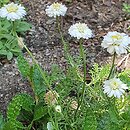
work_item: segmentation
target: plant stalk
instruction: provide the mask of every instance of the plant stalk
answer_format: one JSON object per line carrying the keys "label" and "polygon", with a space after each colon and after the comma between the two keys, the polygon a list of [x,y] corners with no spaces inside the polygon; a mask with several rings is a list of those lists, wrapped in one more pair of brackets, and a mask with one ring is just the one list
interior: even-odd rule
{"label": "plant stalk", "polygon": [[46,77],[43,72],[41,68],[35,59],[32,54],[26,46],[24,44],[24,47],[31,57],[33,61],[36,65],[41,74],[43,78],[46,83],[46,84],[50,90],[50,86],[47,79],[46,78]]}
{"label": "plant stalk", "polygon": [[[60,35],[63,46],[65,54],[65,56],[69,61],[70,65],[73,67],[75,67],[73,59],[69,53],[68,50],[68,48],[64,39],[61,29],[59,21],[59,17],[57,15],[56,19],[56,23],[58,30],[58,32]],[[78,72],[77,68],[75,71],[76,71],[78,78],[79,76],[80,81],[84,81],[83,80],[79,73]]]}
{"label": "plant stalk", "polygon": [[17,35],[16,30],[16,26],[15,21],[12,21],[12,32],[13,36],[16,36]]}
{"label": "plant stalk", "polygon": [[109,80],[110,78],[113,73],[115,65],[116,53],[114,53],[113,57],[112,64],[108,78]]}
{"label": "plant stalk", "polygon": [[[42,77],[44,80],[49,89],[51,90],[51,88],[47,79],[46,78],[46,77],[41,68],[35,59],[30,51],[24,43],[20,40],[18,41],[21,42],[21,43],[24,47],[32,59],[34,64],[36,64],[37,67],[42,76]],[[16,34],[16,36],[18,40],[18,36]]]}
{"label": "plant stalk", "polygon": [[83,60],[83,69],[84,73],[83,86],[81,95],[81,99],[79,103],[78,102],[78,106],[75,112],[75,117],[76,117],[78,109],[79,109],[83,102],[84,97],[85,93],[86,79],[86,56],[85,56],[83,47],[82,43],[82,39],[80,39],[80,54]]}

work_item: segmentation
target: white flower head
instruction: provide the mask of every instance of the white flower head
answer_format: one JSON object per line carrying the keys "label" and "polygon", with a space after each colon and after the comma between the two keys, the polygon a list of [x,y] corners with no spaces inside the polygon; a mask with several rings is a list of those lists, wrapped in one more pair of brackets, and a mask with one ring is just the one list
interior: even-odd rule
{"label": "white flower head", "polygon": [[101,45],[103,48],[107,48],[107,50],[110,54],[114,54],[115,53],[119,55],[126,53],[127,53],[127,48],[129,43],[130,45],[130,38],[127,34],[123,33],[120,33],[115,31],[113,32],[108,32],[108,34],[104,36],[104,38]]}
{"label": "white flower head", "polygon": [[61,113],[61,107],[62,106],[58,105],[55,107],[55,111],[59,113]]}
{"label": "white flower head", "polygon": [[53,127],[52,122],[48,122],[47,125],[47,130],[53,130]]}
{"label": "white flower head", "polygon": [[90,28],[86,25],[88,24],[82,23],[77,23],[73,25],[69,28],[68,33],[69,31],[69,33],[72,37],[76,37],[77,39],[84,38],[82,39],[87,39],[91,38],[93,34],[91,29],[88,29]]}
{"label": "white flower head", "polygon": [[15,21],[15,20],[23,18],[26,14],[25,8],[23,6],[16,4],[15,5],[12,1],[12,3],[5,5],[3,5],[5,6],[0,9],[0,17],[5,18],[9,19],[7,20]]}
{"label": "white flower head", "polygon": [[47,6],[47,7],[45,11],[46,11],[46,13],[49,17],[53,17],[56,18],[56,16],[64,16],[66,14],[67,8],[66,6],[61,3],[56,2],[56,3],[51,4],[53,5]]}
{"label": "white flower head", "polygon": [[115,97],[120,98],[123,94],[124,92],[125,94],[125,90],[128,89],[127,85],[122,82],[119,78],[112,78],[114,79],[106,80],[104,83],[104,87],[103,85],[104,93],[105,93],[110,97],[114,96]]}

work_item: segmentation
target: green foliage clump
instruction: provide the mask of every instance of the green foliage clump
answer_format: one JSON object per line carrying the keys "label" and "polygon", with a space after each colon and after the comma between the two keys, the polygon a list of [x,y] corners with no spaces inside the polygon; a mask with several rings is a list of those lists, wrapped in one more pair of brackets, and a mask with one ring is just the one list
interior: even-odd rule
{"label": "green foliage clump", "polygon": [[127,85],[129,88],[130,90],[130,70],[127,70],[123,71],[123,72],[119,74],[119,78],[126,84],[127,84]]}
{"label": "green foliage clump", "polygon": [[125,3],[123,5],[123,11],[128,12],[126,13],[130,13],[130,5]]}
{"label": "green foliage clump", "polygon": [[12,56],[15,55],[17,56],[21,51],[20,46],[19,48],[18,43],[16,37],[14,37],[14,36],[10,34],[11,27],[11,23],[9,21],[5,20],[1,20],[0,23],[0,55],[5,57],[6,56],[8,60],[10,60],[14,57]]}
{"label": "green foliage clump", "polygon": [[34,100],[29,95],[25,94],[19,94],[15,96],[12,100],[8,106],[7,115],[7,121],[4,125],[4,128],[2,129],[6,130],[10,130],[11,128],[11,130],[15,129],[13,130],[22,129],[20,130],[24,129],[24,128],[23,124],[19,121],[18,120],[18,116],[19,116],[22,109],[23,109],[31,113],[33,112]]}
{"label": "green foliage clump", "polygon": [[[5,19],[0,18],[0,56],[3,57],[7,57],[8,60],[10,60],[14,57],[12,56],[17,56],[21,53],[21,49],[18,43],[18,39],[17,38],[13,33],[12,28],[13,28],[12,26],[12,22],[9,21]],[[15,29],[17,30],[15,30],[19,35],[23,35],[24,33],[25,32],[31,28],[31,25],[26,22],[19,20],[15,22]]]}
{"label": "green foliage clump", "polygon": [[[91,69],[90,69],[89,73],[91,76],[91,80],[88,84],[87,82],[86,85],[85,95],[83,99],[83,102],[79,108],[74,106],[77,106],[80,100],[82,92],[83,80],[83,76],[81,70],[77,67],[81,65],[81,60],[79,57],[79,61],[73,61],[74,66],[69,63],[66,71],[61,70],[58,65],[53,65],[50,73],[49,71],[48,73],[42,70],[41,68],[35,61],[31,66],[27,61],[23,56],[24,55],[19,55],[17,59],[17,64],[20,71],[23,76],[29,80],[31,86],[34,93],[34,99],[30,96],[26,94],[19,94],[14,97],[10,103],[8,107],[7,114],[7,119],[6,123],[1,116],[2,130],[19,130],[26,129],[30,130],[33,128],[40,130],[47,129],[47,123],[51,122],[54,130],[59,130],[57,129],[66,130],[70,129],[75,130],[88,130],[86,129],[93,130],[125,130],[125,128],[129,128],[129,109],[130,111],[129,104],[129,96],[125,96],[125,99],[117,99],[113,98],[109,99],[103,92],[102,85],[104,80],[108,78],[110,67],[109,65],[101,66],[95,63]],[[48,91],[52,91],[54,90],[58,93],[59,97],[56,101],[56,104],[51,105],[47,103],[46,99],[50,95],[46,96]],[[123,82],[129,85],[129,70],[119,73],[118,76]],[[55,109],[56,105],[60,105],[62,109],[60,113],[56,112]],[[66,62],[70,62],[69,60]]]}
{"label": "green foliage clump", "polygon": [[0,7],[4,6],[3,5],[8,3],[9,2],[11,1],[9,0],[0,0]]}

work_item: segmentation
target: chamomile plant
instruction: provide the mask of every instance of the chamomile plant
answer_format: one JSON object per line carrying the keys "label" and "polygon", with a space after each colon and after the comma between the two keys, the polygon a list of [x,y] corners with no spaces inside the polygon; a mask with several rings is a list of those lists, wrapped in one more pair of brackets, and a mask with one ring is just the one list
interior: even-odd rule
{"label": "chamomile plant", "polygon": [[[129,76],[130,70],[125,70],[122,72],[117,72],[115,62],[116,57],[129,52],[127,49],[130,43],[130,39],[128,35],[124,33],[116,32],[108,32],[104,37],[102,41],[101,46],[109,53],[113,56],[112,65],[99,66],[96,62],[88,72],[90,74],[90,78],[89,82],[86,78],[87,69],[86,68],[86,64],[88,64],[86,57],[85,47],[83,46],[84,40],[88,40],[89,38],[93,38],[93,32],[86,23],[76,23],[72,25],[68,28],[68,36],[74,37],[75,39],[79,41],[79,54],[75,59],[69,52],[69,43],[65,39],[62,33],[62,29],[60,25],[59,17],[64,16],[68,7],[60,3],[55,3],[47,7],[46,12],[48,16],[56,18],[57,26],[63,45],[67,66],[65,72],[57,65],[53,65],[50,72],[43,70],[34,57],[21,38],[17,34],[17,32],[14,28],[17,40],[20,46],[26,50],[32,59],[32,64],[29,64],[22,54],[19,55],[17,59],[17,65],[19,70],[24,78],[27,78],[31,88],[32,88],[33,96],[24,93],[18,94],[12,99],[7,108],[7,118],[5,121],[0,114],[0,128],[3,130],[70,130],[129,130],[130,126],[130,106],[129,108],[130,100],[129,94],[130,84],[130,78]],[[17,18],[17,15],[12,19]]]}

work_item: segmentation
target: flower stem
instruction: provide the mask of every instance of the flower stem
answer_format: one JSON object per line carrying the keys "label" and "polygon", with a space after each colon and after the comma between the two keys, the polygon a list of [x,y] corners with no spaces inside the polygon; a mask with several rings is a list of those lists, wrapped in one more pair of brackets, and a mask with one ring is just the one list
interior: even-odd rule
{"label": "flower stem", "polygon": [[65,42],[62,34],[60,25],[59,21],[59,17],[57,15],[56,19],[56,22],[58,30],[59,35],[60,34],[62,42],[64,43]]}
{"label": "flower stem", "polygon": [[[66,58],[69,62],[72,67],[75,67],[73,59],[71,55],[69,54],[68,47],[65,40],[64,39],[61,29],[59,21],[59,17],[57,15],[56,20],[58,31],[58,32],[60,35],[63,46],[64,50],[65,54],[64,52]],[[81,78],[77,72],[79,79],[81,79]]]}
{"label": "flower stem", "polygon": [[35,94],[34,85],[31,80],[29,76],[28,79],[28,80],[34,93],[34,96],[36,104],[37,105],[39,100],[38,96]]}
{"label": "flower stem", "polygon": [[[47,79],[45,74],[37,62],[37,61],[32,54],[25,44],[19,39],[17,34],[16,32],[16,36],[18,40],[21,44],[22,46],[23,44],[23,46],[26,50],[32,59],[34,64],[36,64],[36,65],[38,69],[41,74],[42,77],[45,82],[45,84],[46,84],[48,89],[52,91],[50,92],[52,92],[54,96],[55,94],[52,89],[50,85],[48,80]],[[36,98],[36,103],[38,103],[38,98]],[[33,86],[31,87],[33,88]],[[35,89],[33,89],[33,90],[34,90]],[[35,92],[34,93],[35,95]],[[57,98],[57,97],[56,96],[56,98]]]}
{"label": "flower stem", "polygon": [[24,44],[24,47],[28,53],[31,57],[33,61],[36,65],[40,73],[41,73],[42,77],[46,83],[46,84],[50,90],[50,86],[48,80],[47,81],[46,77],[41,68],[35,59],[32,54],[26,46]]}
{"label": "flower stem", "polygon": [[[65,54],[65,56],[69,62],[72,67],[75,67],[73,59],[71,55],[69,54],[68,47],[65,40],[64,39],[61,29],[59,21],[59,17],[57,15],[56,20],[58,31],[58,32],[60,35],[63,46]],[[80,80],[82,80],[79,74],[77,73],[78,76]],[[77,70],[76,69],[76,71],[77,71]]]}
{"label": "flower stem", "polygon": [[12,32],[13,36],[16,36],[17,35],[16,30],[16,26],[15,21],[12,21]]}
{"label": "flower stem", "polygon": [[58,30],[59,35],[60,33],[61,40],[63,44],[65,51],[66,54],[67,52],[67,47],[65,43],[65,42],[61,29],[59,21],[59,17],[57,15],[56,20],[56,22]]}
{"label": "flower stem", "polygon": [[113,73],[115,64],[114,65],[116,57],[116,53],[114,53],[113,57],[112,64],[108,78],[109,79]]}
{"label": "flower stem", "polygon": [[82,42],[82,39],[80,39],[80,54],[83,60],[83,69],[84,73],[83,86],[81,95],[81,99],[78,104],[78,106],[75,112],[75,118],[77,114],[77,112],[78,110],[81,105],[82,105],[84,97],[85,92],[86,80],[86,57],[84,53]]}
{"label": "flower stem", "polygon": [[[32,54],[25,44],[20,40],[18,41],[21,42],[21,43],[24,47],[32,59],[34,64],[36,64],[37,67],[42,76],[42,77],[44,80],[49,89],[51,90],[51,88],[47,79],[46,78],[45,73],[44,75],[43,71],[39,65],[36,60],[33,56]],[[16,34],[17,38],[18,40],[18,36]]]}

